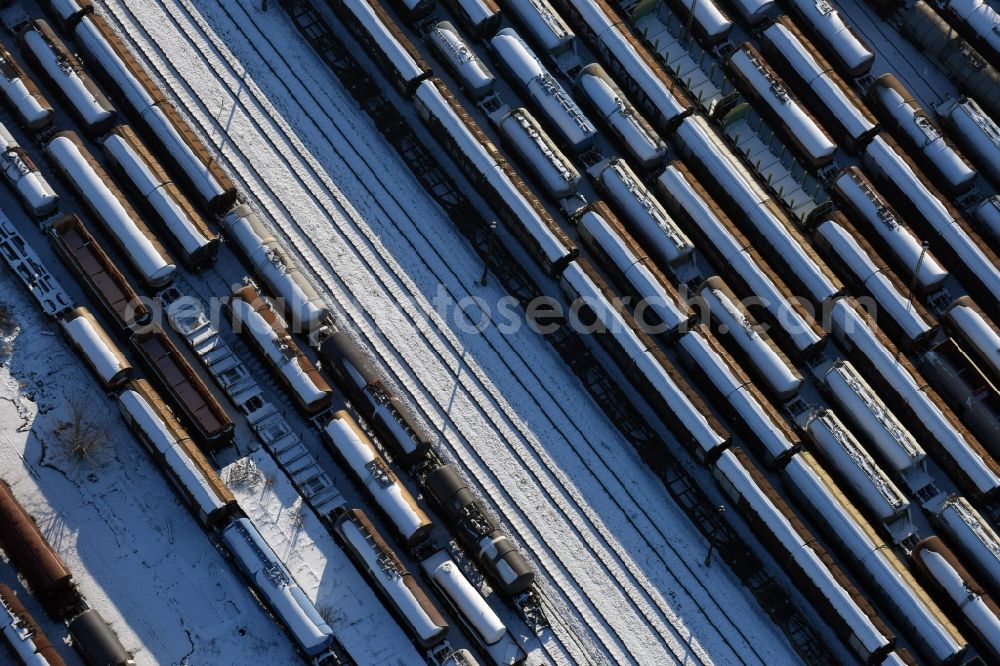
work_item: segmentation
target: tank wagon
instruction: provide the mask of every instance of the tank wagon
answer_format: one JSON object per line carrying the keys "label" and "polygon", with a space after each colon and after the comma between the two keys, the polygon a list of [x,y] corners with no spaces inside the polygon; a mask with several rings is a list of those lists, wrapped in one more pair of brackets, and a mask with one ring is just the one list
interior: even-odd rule
{"label": "tank wagon", "polygon": [[692,173],[679,160],[669,164],[657,180],[657,187],[668,208],[691,235],[698,240],[699,249],[707,254],[729,283],[742,295],[753,298],[759,304],[753,307],[754,314],[770,323],[775,334],[792,349],[794,358],[803,359],[812,355],[823,343],[826,333],[812,315],[807,311],[778,274],[772,271],[750,242],[704,189]]}
{"label": "tank wagon", "polygon": [[548,274],[557,275],[565,265],[577,256],[578,251],[571,239],[555,221],[535,195],[505,160],[501,153],[440,80],[433,79],[422,82],[414,95],[414,102],[421,118],[456,161],[472,184],[481,192],[513,233]]}
{"label": "tank wagon", "polygon": [[733,24],[729,17],[714,0],[702,0],[696,3],[687,3],[682,0],[668,0],[667,4],[676,15],[689,26],[699,40],[709,46],[714,46],[727,39],[732,29]]}
{"label": "tank wagon", "polygon": [[222,539],[236,563],[247,577],[262,600],[282,622],[300,650],[309,657],[318,657],[327,654],[338,645],[331,629],[271,548],[248,519],[239,518],[228,525],[222,532]]}
{"label": "tank wagon", "polygon": [[19,197],[27,210],[36,218],[46,217],[58,207],[58,197],[44,176],[29,156],[20,146],[4,125],[0,124],[0,168],[8,182]]}
{"label": "tank wagon", "polygon": [[963,296],[950,305],[944,316],[945,323],[952,334],[956,336],[963,346],[972,353],[980,364],[990,375],[995,384],[1000,384],[1000,331],[971,298]]}
{"label": "tank wagon", "polygon": [[920,374],[904,356],[900,355],[871,318],[853,299],[839,299],[830,311],[830,331],[857,366],[869,369],[867,378],[880,394],[887,397],[914,434],[937,456],[937,461],[948,470],[963,489],[973,497],[989,499],[996,496],[1000,487],[1000,466],[959,422],[952,411],[926,383]]}
{"label": "tank wagon", "polygon": [[575,40],[575,34],[548,0],[501,0],[504,11],[514,20],[531,39],[550,59],[573,48]]}
{"label": "tank wagon", "polygon": [[972,98],[958,97],[947,101],[936,110],[943,125],[952,131],[954,137],[976,164],[982,174],[991,180],[995,187],[1000,187],[1000,128]]}
{"label": "tank wagon", "polygon": [[607,126],[635,163],[643,170],[651,169],[663,162],[666,154],[666,145],[658,133],[632,104],[624,93],[601,66],[592,62],[581,69],[576,78],[576,85],[595,114]]}
{"label": "tank wagon", "polygon": [[77,215],[68,215],[56,220],[49,229],[49,235],[57,251],[85,286],[93,297],[123,331],[133,326],[147,323],[151,315],[149,308],[139,296]]}
{"label": "tank wagon", "polygon": [[130,190],[146,203],[146,210],[153,212],[178,251],[185,265],[192,270],[201,270],[214,263],[219,248],[219,236],[211,230],[180,189],[170,178],[159,162],[129,126],[119,125],[101,140],[104,153],[117,174],[128,184]]}
{"label": "tank wagon", "polygon": [[992,303],[1000,303],[1000,259],[969,226],[958,210],[919,171],[890,138],[881,133],[866,148],[864,161],[879,182],[896,196],[896,202],[907,213],[914,215],[933,235],[937,253],[942,256],[947,255],[969,283],[969,289],[974,288]]}
{"label": "tank wagon", "polygon": [[924,376],[929,378],[945,400],[955,406],[956,412],[973,433],[986,445],[993,455],[1000,455],[1000,393],[987,376],[959,346],[953,338],[946,338],[928,349],[922,356],[921,365]]}
{"label": "tank wagon", "polygon": [[1000,591],[1000,538],[989,524],[967,499],[953,494],[931,511],[932,520],[968,559],[974,568],[992,589]]}
{"label": "tank wagon", "polygon": [[935,663],[948,663],[959,660],[966,651],[969,644],[895,554],[879,537],[853,504],[842,493],[811,454],[803,452],[792,458],[782,471],[786,485],[806,510],[824,529],[828,538],[840,551],[841,557],[867,587],[869,592],[879,598],[883,607],[891,613],[896,624],[927,659]]}
{"label": "tank wagon", "polygon": [[753,369],[756,376],[772,395],[783,401],[791,399],[800,389],[803,379],[787,357],[774,342],[763,328],[743,306],[738,298],[723,280],[716,275],[704,281],[698,288],[698,305],[703,309],[702,316],[709,315],[723,341],[729,341],[746,365]]}
{"label": "tank wagon", "polygon": [[582,240],[594,254],[597,261],[619,286],[635,299],[637,321],[649,330],[657,329],[669,338],[682,333],[694,315],[694,311],[680,295],[674,286],[640,245],[629,233],[607,205],[601,200],[586,205],[575,214],[575,221]]}
{"label": "tank wagon", "polygon": [[18,502],[8,484],[0,479],[0,545],[10,561],[28,582],[32,593],[51,616],[57,619],[66,619],[79,611],[83,602],[69,571],[61,558],[45,539],[34,520]]}
{"label": "tank wagon", "polygon": [[62,32],[71,33],[73,28],[83,16],[92,14],[93,8],[92,0],[44,0],[40,3]]}
{"label": "tank wagon", "polygon": [[73,32],[78,45],[90,64],[96,67],[111,87],[118,92],[133,117],[154,137],[162,155],[197,195],[199,202],[214,213],[222,213],[230,209],[236,201],[236,190],[228,175],[218,162],[216,155],[192,129],[109,25],[97,14],[89,13],[78,19]]}
{"label": "tank wagon", "polygon": [[76,134],[72,132],[60,132],[51,138],[44,148],[63,178],[67,181],[126,257],[145,285],[153,290],[167,286],[175,277],[176,267],[172,259],[111,179],[90,153]]}
{"label": "tank wagon", "polygon": [[781,16],[760,34],[763,52],[771,63],[796,87],[811,92],[811,108],[840,145],[856,151],[875,135],[878,128],[876,119],[861,99],[805,36],[788,16]]}
{"label": "tank wagon", "polygon": [[878,663],[894,646],[896,638],[892,631],[878,615],[865,597],[842,571],[815,536],[740,448],[734,447],[721,455],[714,465],[713,474],[723,491],[746,518],[751,528],[835,632],[864,663]]}
{"label": "tank wagon", "polygon": [[45,129],[51,124],[53,112],[52,106],[6,48],[0,45],[0,91],[6,104],[14,113],[18,121],[23,127],[35,132]]}
{"label": "tank wagon", "polygon": [[227,213],[221,221],[224,230],[240,249],[246,259],[269,290],[277,298],[290,317],[296,332],[310,333],[318,331],[331,317],[324,301],[303,272],[287,254],[269,228],[248,205],[239,205]]}
{"label": "tank wagon", "polygon": [[426,39],[433,49],[448,66],[467,94],[476,99],[480,99],[493,91],[495,83],[495,79],[491,71],[479,58],[456,28],[449,21],[440,21],[427,33]]}
{"label": "tank wagon", "polygon": [[736,47],[729,55],[726,61],[727,68],[736,84],[773,125],[777,126],[785,138],[808,166],[817,169],[832,162],[837,145],[806,108],[795,96],[752,44],[746,42]]}
{"label": "tank wagon", "polygon": [[896,77],[891,74],[883,74],[872,81],[868,87],[868,95],[875,107],[881,111],[888,127],[894,130],[908,148],[923,158],[924,165],[929,167],[950,194],[956,194],[967,191],[974,183],[976,172],[958,151],[954,145]]}
{"label": "tank wagon", "polygon": [[596,178],[597,184],[623,217],[652,250],[658,258],[674,272],[681,272],[693,259],[694,245],[639,177],[632,170],[624,160],[613,158],[600,171]]}
{"label": "tank wagon", "polygon": [[42,629],[11,588],[0,583],[0,632],[6,639],[14,653],[25,666],[65,666],[65,662],[52,645]]}
{"label": "tank wagon", "polygon": [[130,344],[147,370],[170,399],[190,431],[201,445],[215,449],[225,446],[232,438],[235,424],[208,386],[191,366],[186,358],[164,331],[155,323],[146,329],[132,335]]}
{"label": "tank wagon", "polygon": [[984,0],[946,0],[941,3],[940,10],[947,20],[981,53],[987,58],[995,62],[1000,59],[1000,13]]}
{"label": "tank wagon", "polygon": [[117,636],[97,610],[93,609],[87,609],[69,622],[68,626],[74,647],[88,666],[135,666],[135,662],[122,645]]}
{"label": "tank wagon", "polygon": [[500,26],[502,16],[498,4],[493,0],[442,0],[444,4],[472,34],[484,39],[494,34]]}
{"label": "tank wagon", "polygon": [[930,250],[925,248],[921,240],[892,207],[876,190],[873,184],[858,167],[852,166],[842,170],[832,181],[831,192],[842,208],[849,213],[852,220],[864,222],[865,237],[877,239],[879,245],[891,260],[894,269],[917,287],[921,294],[932,293],[940,288],[949,275]]}
{"label": "tank wagon", "polygon": [[349,509],[337,519],[335,527],[348,553],[358,566],[374,584],[376,589],[403,623],[419,645],[428,647],[442,641],[449,628],[443,616],[402,562],[360,509]]}
{"label": "tank wagon", "polygon": [[936,58],[946,72],[965,93],[975,98],[992,117],[1000,117],[1000,71],[955,32],[951,27],[932,7],[922,0],[917,0],[903,16],[900,30],[925,52]]}
{"label": "tank wagon", "polygon": [[602,58],[605,65],[642,114],[661,131],[671,130],[683,118],[693,111],[695,104],[672,80],[666,71],[645,45],[638,40],[616,12],[603,0],[555,0],[554,5],[567,17],[594,52]]}
{"label": "tank wagon", "polygon": [[392,78],[392,83],[403,95],[410,95],[420,82],[431,75],[431,70],[420,54],[379,2],[364,0],[335,0],[331,4],[372,57],[377,60],[382,68],[395,74]]}
{"label": "tank wagon", "polygon": [[734,219],[745,219],[746,226],[742,228],[776,269],[795,278],[804,295],[808,295],[815,304],[822,304],[836,296],[843,290],[843,286],[793,225],[787,215],[756,181],[753,176],[703,116],[692,116],[682,121],[674,136],[680,153],[689,163],[695,166],[694,172],[715,185],[720,200],[729,203]]}
{"label": "tank wagon", "polygon": [[832,58],[839,67],[842,74],[852,78],[856,78],[868,73],[876,57],[870,48],[829,2],[815,2],[815,0],[790,0],[793,11],[800,18],[800,23]]}
{"label": "tank wagon", "polygon": [[390,386],[385,383],[368,358],[346,332],[338,331],[326,338],[321,344],[320,353],[324,370],[331,373],[365,419],[375,430],[381,441],[390,447],[394,455],[407,465],[420,461],[432,447],[433,437],[423,426],[407,404],[395,396]]}
{"label": "tank wagon", "polygon": [[78,307],[64,314],[59,320],[68,338],[106,389],[113,390],[127,382],[131,376],[132,367],[114,341],[108,336],[103,327],[85,307]]}
{"label": "tank wagon", "polygon": [[973,213],[975,218],[979,223],[991,236],[995,248],[1000,235],[1000,195],[993,195],[980,202],[975,208]]}
{"label": "tank wagon", "polygon": [[267,302],[250,286],[235,289],[228,302],[228,306],[234,317],[234,326],[249,339],[251,343],[266,360],[271,368],[292,395],[297,405],[307,414],[316,414],[329,406],[332,396],[332,389],[285,328]]}
{"label": "tank wagon", "polygon": [[559,199],[569,196],[575,192],[579,184],[581,177],[573,163],[568,159],[529,111],[523,108],[514,108],[499,122],[499,130],[505,141],[528,165],[551,198]]}
{"label": "tank wagon", "polygon": [[775,6],[775,0],[728,0],[728,4],[733,7],[745,23],[751,26],[755,26],[765,21],[769,16],[772,10]]}
{"label": "tank wagon", "polygon": [[918,543],[911,553],[913,563],[931,585],[936,588],[943,603],[965,619],[993,659],[1000,659],[1000,608],[965,568],[954,554],[937,536],[925,539]]}
{"label": "tank wagon", "polygon": [[530,99],[543,118],[555,129],[567,147],[574,152],[579,152],[591,146],[597,135],[597,130],[565,89],[548,71],[531,49],[513,29],[506,28],[499,31],[490,41],[493,52],[504,69]]}
{"label": "tank wagon", "polygon": [[430,13],[436,5],[435,0],[394,0],[394,4],[402,16],[408,21],[413,23]]}
{"label": "tank wagon", "polygon": [[418,504],[410,492],[351,416],[345,411],[337,411],[323,429],[327,441],[350,470],[354,478],[365,490],[386,516],[404,543],[408,547],[420,542],[427,537],[433,526],[432,522]]}
{"label": "tank wagon", "polygon": [[132,380],[118,394],[119,409],[124,419],[143,444],[148,454],[176,488],[201,524],[211,527],[223,525],[240,512],[236,499],[173,413],[149,382],[143,379]]}
{"label": "tank wagon", "polygon": [[830,264],[840,268],[839,275],[845,276],[849,283],[860,293],[867,293],[877,304],[877,319],[884,328],[894,334],[907,350],[923,349],[937,330],[937,322],[921,303],[913,299],[908,288],[842,213],[834,211],[816,226],[814,233],[817,246],[824,250]]}
{"label": "tank wagon", "polygon": [[474,557],[482,569],[497,586],[498,590],[505,595],[514,596],[528,589],[534,581],[534,572],[527,560],[500,528],[488,512],[484,503],[469,488],[454,465],[448,464],[434,469],[423,479],[423,485],[462,544]]}
{"label": "tank wagon", "polygon": [[891,410],[850,361],[838,360],[831,365],[822,376],[822,387],[849,424],[855,427],[858,431],[873,448],[877,458],[893,472],[903,478],[912,491],[916,492],[933,481],[925,469],[926,453],[915,437]]}
{"label": "tank wagon", "polygon": [[426,576],[453,613],[462,623],[479,646],[496,666],[506,666],[520,663],[526,659],[525,653],[515,641],[499,617],[484,598],[468,580],[446,551],[441,550],[421,562],[421,566]]}
{"label": "tank wagon", "polygon": [[46,21],[39,19],[25,24],[18,33],[18,42],[26,58],[44,77],[58,93],[89,134],[96,135],[108,129],[114,121],[117,113],[115,108],[72,53],[55,33]]}

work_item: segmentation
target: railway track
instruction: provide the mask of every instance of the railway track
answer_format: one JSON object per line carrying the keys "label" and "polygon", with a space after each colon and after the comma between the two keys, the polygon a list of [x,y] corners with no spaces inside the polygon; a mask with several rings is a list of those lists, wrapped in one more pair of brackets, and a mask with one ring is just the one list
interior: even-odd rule
{"label": "railway track", "polygon": [[[253,180],[256,180],[267,187],[265,183],[262,175],[254,169],[251,161],[247,159],[245,155],[241,155],[242,161],[245,163],[241,169],[239,164],[235,163],[235,160],[227,160],[233,163],[230,165],[235,168],[239,174],[240,178],[247,182],[253,182]],[[324,270],[323,266],[316,264],[321,264],[325,263],[329,264],[329,262],[320,261],[313,257],[308,262],[313,270],[314,273],[318,276],[322,276],[325,274],[332,273],[332,266],[328,269]],[[534,462],[535,465],[544,464],[545,460],[541,455],[536,449],[534,456],[528,451],[523,452],[522,455],[531,456],[535,458]],[[549,483],[552,483],[554,481],[562,484],[563,488],[555,488],[556,492],[564,493],[568,495],[570,494],[566,488],[564,483],[560,480],[556,479],[549,479]],[[562,432],[562,428],[554,423],[552,423],[553,427],[558,431],[565,437],[568,442],[573,441],[578,441],[579,438],[574,437],[572,440],[565,432]],[[286,208],[284,213],[280,213],[277,215],[272,214],[276,221],[280,220],[285,217],[292,218],[291,212]],[[295,241],[296,236],[302,232],[306,232],[306,237],[308,237],[308,230],[304,229],[298,229],[295,233],[291,234],[287,234],[288,236],[287,240]],[[522,430],[520,432],[520,436],[526,444],[531,441],[530,435]],[[300,247],[296,247],[296,249],[300,255],[304,258],[308,258],[311,253],[304,250]],[[631,576],[633,576],[633,581],[627,581],[633,585],[642,585],[645,581],[640,580],[634,576],[631,572],[629,572]],[[236,69],[232,65],[232,63],[229,63],[229,67],[231,71],[231,75],[235,78],[239,78],[239,75]],[[393,360],[397,366],[400,362],[400,359],[393,354],[389,354],[394,358],[389,358],[383,359],[391,362],[390,363],[391,365]],[[199,28],[202,32],[203,38],[207,41],[211,41],[210,36],[206,32],[203,26],[199,26]],[[171,18],[175,21],[175,24],[180,30],[186,34],[188,31],[182,28],[179,21],[176,16]],[[499,403],[500,401],[497,396],[493,396],[493,407],[496,408],[500,406]],[[226,61],[225,55],[215,47],[217,56],[224,61]],[[468,470],[471,465],[476,463],[473,461],[467,460],[463,460],[463,463]],[[542,481],[541,475],[537,472],[532,472],[536,482]],[[573,508],[568,509],[560,507],[562,509],[564,516],[568,519],[572,520],[567,512]],[[451,446],[456,453],[461,453],[464,447],[458,446]],[[196,23],[199,20],[194,17],[192,12],[188,11],[188,18]],[[612,565],[605,563],[605,569],[606,573],[610,574],[612,573],[611,568]],[[253,115],[248,108],[244,105],[244,111],[248,117],[253,117]],[[613,548],[613,545],[604,538],[605,545],[609,550]],[[288,165],[294,169],[294,165],[293,165],[291,160],[283,156],[284,159]],[[203,113],[214,119],[213,115],[209,113],[207,108],[203,108]],[[345,310],[349,312],[349,308],[342,303],[339,303],[341,310]],[[419,325],[420,322],[416,319],[411,319],[410,324],[413,325]],[[206,127],[206,124],[204,122],[200,122],[203,130],[210,129],[214,129],[211,127]],[[253,171],[251,178],[247,178],[246,173],[248,169]],[[317,203],[320,203],[320,197],[313,193],[313,197]],[[164,75],[161,69],[158,66],[157,69],[160,70],[160,75],[165,79],[169,79],[169,77]],[[317,246],[313,245],[315,251],[321,258],[323,254],[319,252]],[[593,449],[594,445],[592,441],[586,440],[588,445]],[[374,318],[369,315],[366,318],[370,319],[372,324],[375,325]],[[526,465],[530,468],[531,466],[526,459],[522,458]],[[325,277],[324,281],[326,284],[330,284],[330,279]],[[592,549],[592,553],[599,556],[599,554],[595,552],[592,545],[588,544]],[[406,368],[409,374],[413,375],[412,368]],[[411,393],[410,393],[411,400],[419,398]],[[444,355],[439,353],[441,360],[446,362]],[[218,129],[221,129],[221,125],[216,119],[215,124],[219,126]],[[229,145],[231,150],[238,150],[233,145]],[[485,415],[486,412],[486,408],[479,406]],[[267,206],[273,212],[274,204]],[[487,388],[482,385],[479,387],[475,387],[481,390]],[[676,637],[683,639],[683,635],[678,633]],[[739,631],[738,626],[734,623],[731,625]],[[119,20],[119,25],[124,27],[124,22]],[[277,152],[280,150],[276,145],[272,144]],[[615,480],[621,484],[621,481],[616,475]],[[550,614],[553,612],[558,612],[558,609],[551,609]],[[143,54],[146,55],[148,60],[152,61],[154,60],[147,55],[149,54]],[[625,509],[619,504],[619,508],[625,513]],[[577,502],[577,511],[582,509]],[[698,580],[698,576],[692,576],[693,580]],[[645,615],[647,611],[641,611],[643,610],[636,608]],[[431,342],[425,334],[425,339],[427,342]],[[486,462],[480,458],[479,461],[480,464]],[[341,289],[345,288],[343,284],[338,285]],[[515,425],[512,421],[509,425],[516,427],[516,423]],[[524,366],[530,368],[530,367],[526,361]],[[222,81],[224,80],[221,75],[218,80]],[[267,130],[266,129],[261,127],[261,128],[266,134]],[[600,534],[599,530],[593,530],[594,532]],[[315,176],[319,176],[319,174],[314,171]],[[550,492],[550,498],[555,494]],[[620,580],[618,585],[624,585]],[[633,523],[637,530],[640,528]],[[195,44],[192,39],[192,46],[195,46]],[[687,590],[688,594],[691,595],[690,590]],[[565,567],[564,568],[568,574],[568,569]],[[527,391],[528,387],[524,386],[525,390]],[[457,425],[453,421],[451,425]],[[602,461],[606,466],[608,464],[602,460]],[[602,481],[602,485],[605,485],[605,490],[607,487]],[[305,157],[307,156],[300,154],[301,157]],[[454,349],[454,353],[458,351],[457,349]],[[554,502],[555,504],[559,505],[559,502]],[[647,539],[647,543],[652,547],[651,543],[650,545]],[[184,102],[185,106],[189,103]],[[582,533],[579,535],[584,538]],[[335,214],[331,216],[336,218]],[[728,640],[726,642],[732,645]],[[306,185],[306,183],[304,182],[301,184]],[[178,76],[178,80],[182,77]],[[294,244],[298,246],[298,242]],[[514,370],[511,368],[512,374]],[[749,645],[749,641],[747,641],[747,645]],[[665,540],[666,542],[665,535],[663,535]],[[668,563],[664,562],[665,566]],[[233,19],[235,24],[237,22]],[[732,623],[731,619],[728,620]],[[742,637],[746,640],[745,636]],[[259,126],[259,120],[258,122],[258,128]],[[333,146],[332,142],[330,146]],[[333,149],[336,149],[335,145]],[[269,186],[268,189],[272,189]],[[348,316],[352,316],[349,313]],[[549,397],[552,397],[550,393]],[[566,416],[568,420],[568,415],[566,415]],[[606,468],[610,470],[610,467]],[[567,502],[564,499],[563,502]],[[706,619],[708,616],[706,613]],[[138,24],[137,20],[135,23]],[[629,590],[624,590],[627,592]],[[496,479],[499,481],[499,478]],[[229,13],[227,10],[227,14]],[[117,15],[115,18],[117,19]],[[164,61],[166,60],[164,57]],[[189,107],[189,111],[191,110]],[[625,515],[627,516],[627,512]],[[662,535],[662,531],[660,534]],[[134,15],[133,18],[134,21]],[[523,387],[523,381],[522,384]],[[537,557],[537,551],[536,554]],[[759,660],[759,654],[758,657]]]}

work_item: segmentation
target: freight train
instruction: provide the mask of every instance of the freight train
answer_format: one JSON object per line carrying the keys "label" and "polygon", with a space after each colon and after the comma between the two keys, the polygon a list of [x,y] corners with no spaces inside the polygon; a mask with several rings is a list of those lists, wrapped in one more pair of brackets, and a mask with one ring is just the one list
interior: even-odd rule
{"label": "freight train", "polygon": [[4,126],[0,123],[0,168],[9,184],[21,200],[25,208],[36,218],[42,218],[52,213],[58,207],[58,197],[35,163]]}
{"label": "freight train", "polygon": [[0,89],[5,105],[13,111],[20,125],[33,132],[41,131],[52,124],[53,110],[52,106],[6,48],[0,45]]}

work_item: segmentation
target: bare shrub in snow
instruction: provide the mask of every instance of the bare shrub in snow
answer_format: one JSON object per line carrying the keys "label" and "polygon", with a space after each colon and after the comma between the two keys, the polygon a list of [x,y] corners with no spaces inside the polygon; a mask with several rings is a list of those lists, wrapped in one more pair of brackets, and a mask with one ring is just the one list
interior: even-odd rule
{"label": "bare shrub in snow", "polygon": [[91,469],[95,468],[103,464],[107,451],[107,440],[102,431],[101,427],[90,418],[87,407],[78,402],[71,402],[68,407],[68,418],[58,423],[53,432],[63,449],[64,454],[77,465],[84,465]]}
{"label": "bare shrub in snow", "polygon": [[237,461],[228,467],[225,473],[225,482],[232,488],[253,490],[264,476],[252,458],[244,458]]}

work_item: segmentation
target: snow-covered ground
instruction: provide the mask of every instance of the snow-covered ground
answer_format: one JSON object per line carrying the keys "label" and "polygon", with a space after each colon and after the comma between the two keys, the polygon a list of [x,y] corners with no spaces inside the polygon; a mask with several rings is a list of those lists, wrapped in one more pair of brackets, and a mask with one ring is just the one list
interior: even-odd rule
{"label": "snow-covered ground", "polygon": [[529,551],[539,569],[541,587],[559,643],[548,655],[555,660],[661,663],[667,660],[764,663],[792,659],[789,646],[724,567],[702,567],[706,544],[545,341],[527,329],[505,336],[492,327],[483,335],[466,332],[437,313],[431,301],[443,286],[443,302],[452,307],[473,293],[494,304],[504,295],[494,286],[474,287],[482,264],[280,12],[259,13],[257,4],[205,1],[193,6],[186,2],[107,3],[100,9],[121,27],[213,143],[260,210],[272,218],[333,301],[340,316],[371,347],[418,408],[443,435],[445,454],[456,459]]}
{"label": "snow-covered ground", "polygon": [[373,592],[345,554],[313,512],[303,504],[295,489],[266,452],[259,450],[223,469],[222,476],[237,497],[239,504],[306,594],[329,620],[336,636],[359,666],[403,666],[420,663],[422,658],[388,612],[373,601]]}
{"label": "snow-covered ground", "polygon": [[[0,358],[0,476],[12,486],[14,493],[67,564],[87,601],[101,612],[139,664],[291,664],[299,661],[286,636],[265,612],[189,513],[122,421],[113,400],[106,397],[75,353],[67,346],[55,323],[43,317],[35,303],[4,264],[0,269],[0,302],[10,308],[17,321],[18,331],[1,341],[10,348]],[[69,418],[70,405],[80,405],[104,442],[89,460],[79,462],[67,452],[56,432]],[[32,609],[53,642],[60,645],[66,629],[49,622],[35,605]],[[0,581],[9,582],[9,567],[0,564]],[[68,648],[62,651],[72,665],[80,662]]]}

